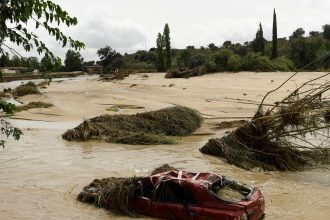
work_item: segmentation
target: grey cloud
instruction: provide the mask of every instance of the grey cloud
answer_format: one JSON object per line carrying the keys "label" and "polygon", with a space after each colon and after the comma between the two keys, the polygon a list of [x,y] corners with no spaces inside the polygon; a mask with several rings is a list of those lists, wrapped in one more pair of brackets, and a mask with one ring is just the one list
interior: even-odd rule
{"label": "grey cloud", "polygon": [[143,43],[146,38],[138,24],[137,24],[130,20],[125,19],[121,21],[108,18],[98,18],[94,17],[93,20],[88,21],[79,26],[74,35],[81,40],[85,42],[87,48],[98,48],[103,47],[107,44],[115,49],[129,51],[137,45]]}
{"label": "grey cloud", "polygon": [[[330,6],[330,1],[320,0],[301,0],[297,1],[281,0],[269,0],[265,1],[255,0],[233,0],[229,1],[223,0],[182,0],[168,3],[152,0],[122,0],[118,1],[102,0],[54,0],[72,15],[78,17],[79,25],[68,29],[64,28],[64,32],[78,40],[86,42],[86,49],[81,53],[87,59],[97,59],[96,50],[104,46],[108,45],[121,52],[131,52],[145,48],[145,39],[148,47],[155,47],[157,33],[162,31],[165,23],[169,23],[171,30],[172,46],[178,48],[183,48],[188,45],[205,46],[212,42],[220,46],[226,39],[235,42],[243,42],[253,40],[260,20],[263,25],[266,38],[271,40],[272,22],[272,14],[273,8],[277,9],[279,37],[288,37],[296,28],[303,27],[307,33],[312,30],[321,30],[322,25],[329,23],[328,10]],[[57,55],[64,57],[67,48],[63,49],[57,44],[52,41],[47,33],[39,35]]]}

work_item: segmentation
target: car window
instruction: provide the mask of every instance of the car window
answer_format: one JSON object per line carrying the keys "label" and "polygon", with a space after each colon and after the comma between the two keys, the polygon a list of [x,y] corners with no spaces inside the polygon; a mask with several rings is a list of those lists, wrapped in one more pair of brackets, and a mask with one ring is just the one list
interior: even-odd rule
{"label": "car window", "polygon": [[177,183],[168,181],[166,182],[161,182],[156,193],[156,200],[161,201],[159,202],[174,203],[178,203],[186,205],[190,205],[198,203],[197,202],[193,193],[189,188],[184,187]]}

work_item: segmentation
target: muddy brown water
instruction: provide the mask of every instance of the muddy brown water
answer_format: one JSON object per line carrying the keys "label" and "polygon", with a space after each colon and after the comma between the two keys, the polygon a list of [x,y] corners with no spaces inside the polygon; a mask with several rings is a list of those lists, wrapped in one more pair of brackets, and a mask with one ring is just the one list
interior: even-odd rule
{"label": "muddy brown water", "polygon": [[[81,109],[75,109],[79,101],[84,108],[84,103],[96,102],[101,104],[99,99],[104,99],[104,95],[101,91],[103,83],[94,81],[88,82],[93,85],[85,85],[86,78],[78,81],[52,85],[43,97],[35,96],[23,98],[21,101],[40,99],[46,99],[50,102],[57,104],[60,109],[40,110],[31,110],[16,117],[30,120],[10,119],[13,124],[23,129],[24,135],[20,141],[8,140],[6,148],[0,150],[0,219],[129,219],[89,205],[79,203],[75,199],[80,190],[94,179],[112,176],[122,177],[136,175],[146,175],[154,168],[165,163],[169,163],[178,168],[193,171],[212,171],[260,188],[266,199],[266,219],[287,219],[291,220],[312,219],[329,219],[330,213],[330,171],[328,167],[299,172],[268,172],[246,171],[226,163],[220,159],[199,153],[199,149],[209,138],[222,134],[206,135],[198,135],[184,138],[180,144],[174,145],[148,146],[132,146],[95,141],[73,143],[62,140],[61,135],[66,129],[71,128],[79,124],[84,116],[89,117],[100,113],[98,106],[95,111],[86,106],[85,112]],[[143,85],[138,76],[134,76],[120,83],[105,84],[110,87],[112,92],[105,91],[111,98],[107,99],[105,103],[120,102],[116,104],[136,104],[144,106],[149,110],[165,106],[170,102],[176,103],[180,101],[175,95],[182,92],[182,87],[189,89],[188,80],[172,81],[177,85],[168,89],[167,93],[156,102],[156,97],[147,97],[148,101],[141,99],[142,95],[161,89],[161,84],[173,82],[165,81],[157,75],[150,74],[149,81]],[[188,92],[187,97],[179,98],[188,106],[199,109],[202,113],[218,117],[229,116],[224,113],[215,114],[217,105],[212,104],[204,105],[205,99],[211,90],[207,85],[208,91],[204,94],[201,90],[197,91],[195,96]],[[229,108],[240,108],[236,116],[242,115],[251,116],[251,106],[231,104],[222,106],[220,101],[218,113]],[[220,74],[221,78],[217,74],[192,80],[193,84],[205,81],[225,81],[234,76]],[[72,109],[66,102],[65,96],[79,97],[78,92],[66,92],[69,87],[74,91],[82,89],[81,94],[86,102],[79,100],[73,102]],[[196,132],[202,134],[209,130],[215,120],[206,120],[202,128]],[[138,82],[134,95],[129,95],[129,85],[133,82]],[[214,100],[220,100],[223,96],[230,95],[221,93],[217,98],[214,94]],[[245,78],[254,79],[256,74],[250,73]],[[91,94],[95,88],[97,95],[86,95],[86,90]],[[47,116],[48,113],[57,113],[61,116]],[[155,88],[152,79],[159,83],[159,87]],[[260,94],[251,89],[250,93],[256,93],[255,99]],[[260,84],[267,80],[261,77]],[[288,75],[283,74],[279,79],[284,78]],[[140,219],[150,219],[145,216]],[[76,118],[72,112],[76,111]],[[64,91],[62,95],[59,90]],[[273,78],[277,76],[269,75]]]}

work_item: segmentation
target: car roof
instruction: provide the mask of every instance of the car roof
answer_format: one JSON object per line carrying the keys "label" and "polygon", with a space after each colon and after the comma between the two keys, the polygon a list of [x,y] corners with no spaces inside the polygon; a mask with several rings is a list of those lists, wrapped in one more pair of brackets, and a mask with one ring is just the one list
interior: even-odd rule
{"label": "car roof", "polygon": [[199,173],[195,173],[184,171],[176,170],[172,170],[172,171],[161,173],[151,176],[150,175],[150,180],[154,186],[160,185],[158,184],[165,181],[177,182],[176,183],[182,184],[183,182],[188,184],[202,186],[208,188],[214,183],[222,180],[224,177],[221,176],[216,174],[207,172]]}

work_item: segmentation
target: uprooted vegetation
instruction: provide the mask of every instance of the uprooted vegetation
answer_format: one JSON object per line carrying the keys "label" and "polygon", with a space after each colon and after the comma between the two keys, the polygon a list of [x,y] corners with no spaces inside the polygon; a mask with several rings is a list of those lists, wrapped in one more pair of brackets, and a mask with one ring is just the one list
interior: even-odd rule
{"label": "uprooted vegetation", "polygon": [[203,119],[197,111],[186,107],[177,106],[156,111],[141,113],[134,115],[104,115],[87,120],[75,128],[69,130],[62,135],[62,138],[69,141],[85,141],[91,139],[102,139],[114,143],[150,145],[148,144],[171,144],[175,143],[178,137],[189,135],[201,125]]}
{"label": "uprooted vegetation", "polygon": [[16,111],[25,111],[30,109],[41,108],[48,108],[53,107],[53,104],[42,102],[31,102],[26,105],[22,106],[20,106],[16,107]]}
{"label": "uprooted vegetation", "polygon": [[217,124],[216,123],[216,127],[213,128],[213,130],[217,130],[230,129],[239,127],[248,123],[248,121],[244,120],[235,120],[233,121],[224,121]]}
{"label": "uprooted vegetation", "polygon": [[120,111],[122,109],[133,109],[135,110],[140,109],[144,109],[144,107],[134,105],[118,104],[117,105],[113,105],[109,108],[108,108],[105,110],[116,112]]}
{"label": "uprooted vegetation", "polygon": [[[86,203],[92,204],[102,208],[108,209],[116,212],[124,214],[129,216],[136,217],[134,210],[132,210],[130,203],[134,196],[136,191],[140,190],[140,186],[139,182],[142,178],[138,177],[124,178],[109,177],[111,178],[97,179],[93,180],[90,184],[84,187],[83,191],[78,194],[77,200]],[[175,168],[167,164],[153,170],[151,175],[152,175],[173,170],[175,170]]]}
{"label": "uprooted vegetation", "polygon": [[290,77],[286,82],[276,89],[270,92],[266,95],[261,103],[257,112],[249,123],[243,125],[228,135],[221,138],[211,139],[206,145],[201,148],[202,153],[208,154],[225,158],[228,162],[245,169],[251,169],[257,167],[267,170],[294,171],[299,170],[322,163],[329,163],[330,154],[329,131],[330,127],[329,120],[329,113],[330,102],[329,98],[330,80],[325,80],[330,74],[330,73],[311,80],[303,84],[287,97],[271,106],[264,104],[266,97],[271,93],[276,91],[290,79],[294,76]]}
{"label": "uprooted vegetation", "polygon": [[17,97],[19,97],[32,94],[40,94],[40,92],[36,84],[32,82],[27,82],[29,83],[23,84],[19,86],[15,89],[13,90],[12,94]]}
{"label": "uprooted vegetation", "polygon": [[206,68],[203,66],[199,66],[191,69],[185,68],[179,68],[170,70],[166,73],[165,78],[189,78],[195,76],[200,76],[205,74],[206,72]]}
{"label": "uprooted vegetation", "polygon": [[120,69],[121,70],[111,71],[109,73],[103,74],[100,75],[100,79],[103,81],[121,80],[125,79],[127,77],[132,73],[132,71]]}

